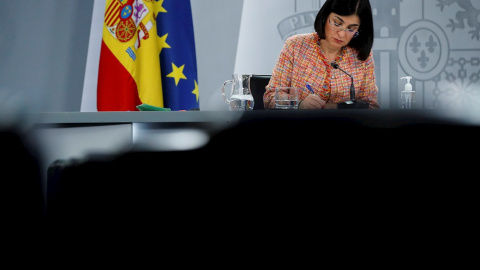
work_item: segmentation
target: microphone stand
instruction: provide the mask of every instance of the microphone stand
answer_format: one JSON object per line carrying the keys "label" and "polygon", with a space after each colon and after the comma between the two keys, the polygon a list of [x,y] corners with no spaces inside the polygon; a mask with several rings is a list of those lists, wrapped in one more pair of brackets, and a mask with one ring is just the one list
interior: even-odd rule
{"label": "microphone stand", "polygon": [[341,70],[344,73],[349,76],[351,80],[350,93],[350,100],[342,102],[337,105],[337,109],[368,109],[369,107],[369,103],[355,99],[355,92],[354,81],[353,76],[348,73],[342,69],[341,69],[337,63],[332,62],[331,65],[333,68]]}

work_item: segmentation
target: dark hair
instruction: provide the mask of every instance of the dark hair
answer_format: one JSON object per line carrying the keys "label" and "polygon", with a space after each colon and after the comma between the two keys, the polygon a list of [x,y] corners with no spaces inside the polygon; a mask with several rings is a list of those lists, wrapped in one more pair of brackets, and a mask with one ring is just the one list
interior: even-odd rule
{"label": "dark hair", "polygon": [[374,32],[372,12],[371,6],[369,0],[327,0],[318,13],[314,23],[315,30],[320,38],[321,39],[325,39],[325,25],[328,18],[332,12],[342,16],[357,15],[360,19],[360,24],[359,33],[360,35],[352,39],[348,46],[358,50],[357,56],[359,60],[364,61],[366,60],[371,52],[374,40]]}

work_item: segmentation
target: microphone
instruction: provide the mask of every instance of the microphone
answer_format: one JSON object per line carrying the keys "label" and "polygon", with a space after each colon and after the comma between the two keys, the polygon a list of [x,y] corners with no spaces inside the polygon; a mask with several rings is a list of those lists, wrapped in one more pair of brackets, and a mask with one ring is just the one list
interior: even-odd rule
{"label": "microphone", "polygon": [[354,81],[353,76],[348,73],[342,69],[341,69],[337,63],[333,62],[332,61],[331,65],[333,68],[338,69],[340,70],[351,78],[350,94],[350,98],[351,100],[355,100],[355,94]]}
{"label": "microphone", "polygon": [[354,80],[352,75],[340,68],[338,64],[332,61],[331,65],[334,69],[338,69],[340,70],[351,78],[350,95],[350,100],[345,102],[339,103],[337,109],[368,109],[369,105],[369,103],[363,101],[355,100],[355,93]]}

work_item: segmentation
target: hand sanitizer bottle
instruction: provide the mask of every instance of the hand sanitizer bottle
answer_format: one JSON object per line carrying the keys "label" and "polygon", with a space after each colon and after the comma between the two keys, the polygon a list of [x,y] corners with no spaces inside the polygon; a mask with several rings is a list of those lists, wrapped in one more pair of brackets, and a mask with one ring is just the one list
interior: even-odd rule
{"label": "hand sanitizer bottle", "polygon": [[408,76],[400,78],[408,80],[404,88],[404,91],[401,92],[401,109],[415,109],[415,90],[414,92],[411,84],[410,81],[412,78],[411,76]]}

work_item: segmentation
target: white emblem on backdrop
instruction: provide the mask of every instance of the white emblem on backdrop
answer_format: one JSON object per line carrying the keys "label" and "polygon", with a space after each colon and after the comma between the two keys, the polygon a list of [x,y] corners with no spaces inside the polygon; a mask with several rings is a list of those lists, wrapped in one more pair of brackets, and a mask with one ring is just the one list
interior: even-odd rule
{"label": "white emblem on backdrop", "polygon": [[476,0],[403,0],[399,2],[379,0],[370,0],[374,14],[375,34],[374,55],[376,64],[377,84],[380,89],[379,95],[380,103],[383,108],[398,108],[398,97],[405,84],[398,78],[408,75],[413,77],[413,86],[416,91],[416,108],[440,108],[445,109],[459,108],[463,110],[474,109],[480,101],[479,85],[480,81],[479,62],[480,1]]}

